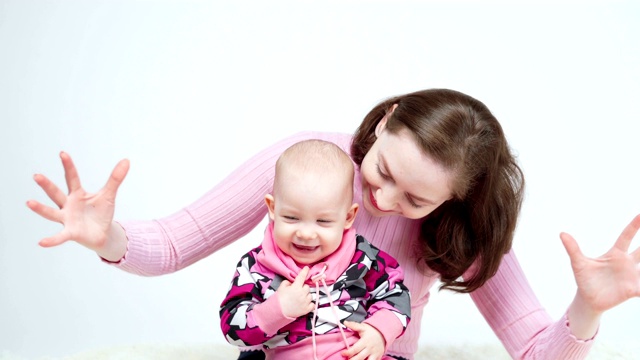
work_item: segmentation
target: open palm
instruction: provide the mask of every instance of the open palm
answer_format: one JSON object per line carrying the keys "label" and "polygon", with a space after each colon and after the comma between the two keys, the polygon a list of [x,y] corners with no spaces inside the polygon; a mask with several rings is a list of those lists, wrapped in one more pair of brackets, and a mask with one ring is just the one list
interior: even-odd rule
{"label": "open palm", "polygon": [[630,245],[640,226],[640,214],[633,219],[633,220],[623,231],[612,248],[603,255],[597,258],[590,258],[583,255],[574,238],[570,234],[562,233],[561,238],[570,258],[579,294],[594,312],[601,313],[614,307],[631,298],[640,297],[640,247],[629,253]]}
{"label": "open palm", "polygon": [[45,176],[40,174],[34,175],[34,179],[58,208],[51,207],[34,200],[29,200],[26,205],[32,210],[46,219],[63,224],[63,229],[55,235],[41,239],[39,245],[46,247],[57,246],[69,240],[75,241],[90,249],[98,251],[104,246],[113,222],[116,194],[129,169],[129,160],[123,160],[118,163],[112,172],[105,186],[96,193],[88,193],[83,189],[76,169],[70,156],[62,151],[60,155],[63,164],[68,191],[67,195]]}

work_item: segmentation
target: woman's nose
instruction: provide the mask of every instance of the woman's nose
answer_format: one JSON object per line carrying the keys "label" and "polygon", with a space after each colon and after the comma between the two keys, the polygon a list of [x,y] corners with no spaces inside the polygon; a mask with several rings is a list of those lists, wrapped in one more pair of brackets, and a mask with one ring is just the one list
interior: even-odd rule
{"label": "woman's nose", "polygon": [[397,206],[396,194],[392,188],[380,188],[376,191],[375,198],[379,209],[383,211],[394,211]]}

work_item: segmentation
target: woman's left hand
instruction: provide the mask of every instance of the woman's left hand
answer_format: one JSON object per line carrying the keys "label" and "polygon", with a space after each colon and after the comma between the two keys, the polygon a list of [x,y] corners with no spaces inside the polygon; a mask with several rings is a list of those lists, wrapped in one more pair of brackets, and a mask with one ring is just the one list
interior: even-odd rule
{"label": "woman's left hand", "polygon": [[587,323],[591,320],[597,324],[588,324],[591,329],[585,334],[587,338],[594,336],[600,314],[634,297],[640,297],[640,246],[633,251],[629,251],[632,240],[640,227],[640,214],[625,228],[611,249],[598,258],[589,258],[582,253],[575,239],[567,233],[561,233],[560,237],[569,256],[577,285],[577,293],[568,315],[572,332],[580,338],[586,338],[580,336],[580,328],[574,329],[574,325],[578,327]]}

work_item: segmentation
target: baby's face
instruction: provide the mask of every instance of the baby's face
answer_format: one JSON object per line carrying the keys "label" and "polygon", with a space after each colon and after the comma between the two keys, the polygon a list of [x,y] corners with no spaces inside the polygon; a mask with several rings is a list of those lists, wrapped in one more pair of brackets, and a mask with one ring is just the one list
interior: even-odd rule
{"label": "baby's face", "polygon": [[281,185],[271,202],[267,199],[270,216],[274,223],[274,235],[276,244],[282,251],[290,256],[299,264],[306,265],[317,263],[338,249],[341,243],[344,230],[350,227],[357,212],[352,203],[352,195],[341,176],[301,174],[289,174],[285,181],[281,181]]}

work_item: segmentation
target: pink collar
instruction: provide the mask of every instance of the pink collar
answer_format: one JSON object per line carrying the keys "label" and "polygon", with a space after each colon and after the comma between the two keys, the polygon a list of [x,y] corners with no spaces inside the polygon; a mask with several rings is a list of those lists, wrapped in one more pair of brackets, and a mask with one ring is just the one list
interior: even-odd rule
{"label": "pink collar", "polygon": [[[315,283],[310,279],[314,276],[322,272],[325,265],[328,267],[324,270],[326,284],[334,283],[337,279],[348,267],[353,257],[356,247],[356,243],[355,239],[356,235],[355,229],[352,228],[344,231],[342,242],[336,251],[317,263],[309,265],[310,269],[309,274],[305,282],[310,285]],[[265,231],[265,235],[262,244],[262,250],[257,257],[258,262],[278,274],[293,282],[296,276],[303,269],[295,261],[276,246],[273,236],[273,228],[274,224],[271,220]]]}

